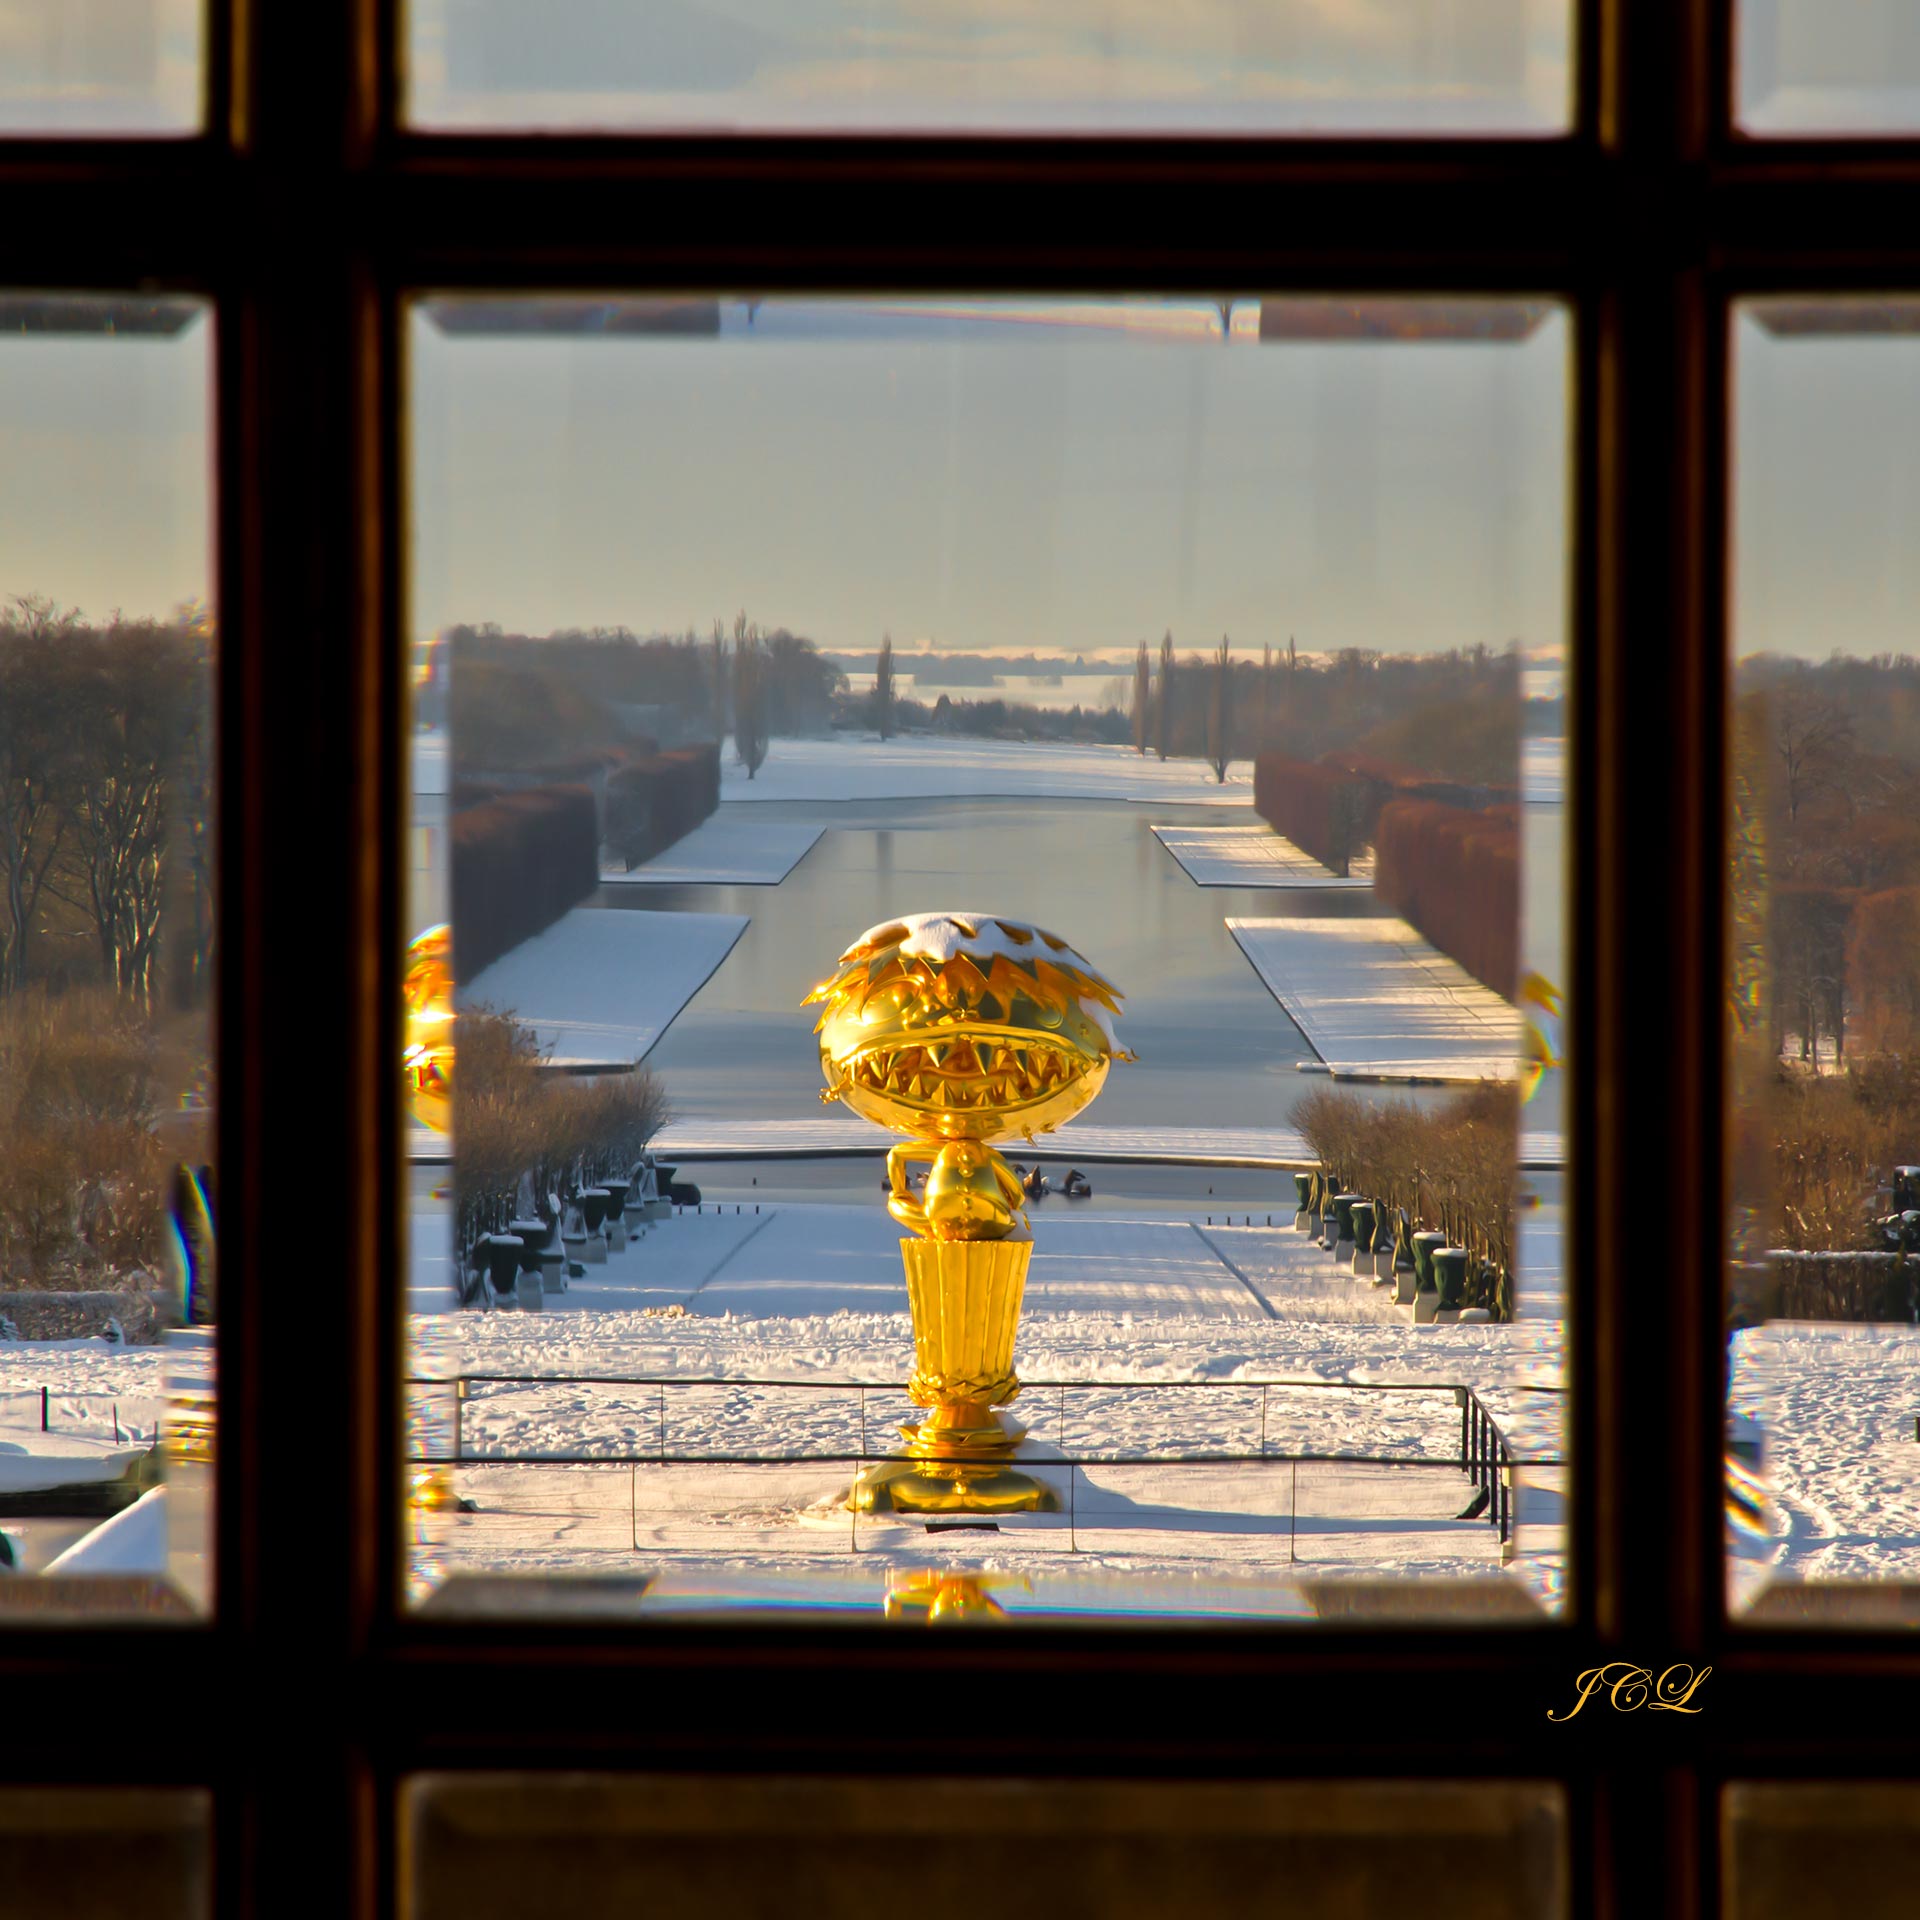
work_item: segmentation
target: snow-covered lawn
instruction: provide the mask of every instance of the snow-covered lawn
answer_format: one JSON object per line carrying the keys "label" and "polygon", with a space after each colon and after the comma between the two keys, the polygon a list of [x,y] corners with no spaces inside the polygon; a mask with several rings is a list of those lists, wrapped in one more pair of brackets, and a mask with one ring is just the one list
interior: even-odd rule
{"label": "snow-covered lawn", "polygon": [[1372,884],[1371,858],[1355,861],[1350,876],[1339,876],[1262,822],[1247,826],[1215,827],[1154,826],[1152,830],[1170,854],[1196,884],[1205,887],[1244,887],[1336,889],[1370,888]]}
{"label": "snow-covered lawn", "polygon": [[1251,806],[1251,761],[1231,762],[1223,785],[1204,761],[1141,756],[1126,746],[999,741],[961,736],[900,735],[883,742],[873,735],[846,733],[823,739],[775,738],[758,773],[750,781],[729,740],[722,749],[722,792],[726,801],[854,801],[956,797],[1020,797]]}
{"label": "snow-covered lawn", "polygon": [[1343,919],[1228,919],[1226,924],[1256,970],[1335,1078],[1468,1083],[1487,1078],[1512,1078],[1518,1067],[1521,1019],[1513,1007],[1423,940],[1406,922],[1392,916]]}
{"label": "snow-covered lawn", "polygon": [[581,908],[501,956],[459,991],[461,1006],[484,1004],[517,1013],[559,1065],[614,1065],[631,1063],[644,1055],[727,956],[749,921],[740,915]]}
{"label": "snow-covered lawn", "polygon": [[602,885],[778,885],[811,849],[824,829],[820,824],[759,821],[729,803],[674,844],[630,871],[607,867],[601,872]]}

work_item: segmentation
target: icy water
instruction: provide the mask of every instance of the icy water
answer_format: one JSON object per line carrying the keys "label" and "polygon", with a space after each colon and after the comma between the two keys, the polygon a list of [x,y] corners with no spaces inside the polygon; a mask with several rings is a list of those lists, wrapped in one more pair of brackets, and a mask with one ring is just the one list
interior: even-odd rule
{"label": "icy water", "polygon": [[[805,994],[860,931],[903,913],[954,908],[997,912],[1043,925],[1068,939],[1126,994],[1118,1036],[1140,1059],[1116,1065],[1088,1118],[1106,1125],[1237,1128],[1284,1127],[1299,1096],[1329,1081],[1298,1069],[1314,1052],[1247,962],[1225,926],[1228,916],[1346,917],[1381,912],[1368,891],[1197,887],[1151,833],[1152,824],[1248,825],[1249,809],[1026,799],[756,804],[768,821],[826,820],[823,837],[779,887],[607,888],[600,904],[619,910],[728,912],[751,917],[734,951],[649,1054],[683,1120],[799,1117],[819,1112],[820,1068]],[[1528,1107],[1528,1127],[1556,1131],[1561,1124],[1556,1087]],[[1448,1097],[1442,1088],[1382,1090],[1427,1104]]]}

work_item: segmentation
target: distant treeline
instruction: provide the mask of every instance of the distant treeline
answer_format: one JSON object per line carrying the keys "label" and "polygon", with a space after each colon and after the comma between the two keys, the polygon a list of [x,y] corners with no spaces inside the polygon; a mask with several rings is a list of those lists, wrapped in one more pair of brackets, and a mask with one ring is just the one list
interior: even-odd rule
{"label": "distant treeline", "polygon": [[[1312,761],[1336,751],[1357,752],[1470,786],[1517,787],[1522,702],[1519,655],[1486,647],[1415,655],[1351,647],[1323,657],[1268,647],[1181,653],[1168,633],[1158,648],[1140,648],[1144,672],[1049,654],[894,653],[895,675],[925,674],[953,687],[980,687],[984,698],[919,701],[895,695],[887,724],[1001,737],[1126,741],[1165,757],[1246,759],[1265,749]],[[648,709],[655,728],[680,739],[723,737],[732,730],[727,633],[717,624],[709,633],[640,636],[624,628],[510,634],[488,624],[447,629],[456,751],[464,766],[502,769],[550,763],[566,748],[598,748],[630,741]],[[765,732],[774,736],[880,724],[872,693],[848,694],[843,665],[875,670],[879,652],[823,654],[813,641],[780,627],[761,635],[756,690]],[[1087,681],[1088,697],[1064,712],[992,693],[1008,677],[1051,679]],[[1553,731],[1555,715],[1535,714],[1536,730]]]}
{"label": "distant treeline", "polygon": [[[1179,654],[1168,633],[1157,650],[1140,645],[1127,694],[1135,745],[1163,757],[1203,757],[1217,764],[1273,751],[1302,762],[1351,751],[1468,786],[1517,786],[1523,703],[1518,655],[1486,648],[1398,656],[1354,647],[1317,659],[1265,646],[1257,656],[1235,648],[1227,636],[1208,654]],[[1535,730],[1554,731],[1558,715],[1535,711]]]}
{"label": "distant treeline", "polygon": [[[717,622],[708,634],[640,637],[623,628],[557,631],[544,637],[505,633],[493,625],[454,626],[443,634],[451,677],[451,714],[456,757],[463,769],[502,771],[548,764],[571,752],[617,746],[664,731],[683,739],[720,739],[732,730],[732,660],[745,622],[736,622],[732,637]],[[782,628],[758,634],[756,696],[765,728],[773,734],[816,733],[828,728],[846,679],[809,640]]]}
{"label": "distant treeline", "polygon": [[[932,703],[895,695],[892,701],[889,730],[922,729],[936,733],[1007,739],[1123,743],[1130,737],[1128,716],[1118,707],[1051,708],[997,698],[954,700],[944,692]],[[880,728],[880,718],[874,693],[842,695],[836,704],[836,726]]]}
{"label": "distant treeline", "polygon": [[[963,653],[896,652],[892,661],[897,672],[921,677],[934,684],[951,687],[989,687],[1008,677],[1058,682],[1070,677],[1111,680],[1125,669],[1106,662],[1088,662],[1081,656],[1043,655],[1030,652],[1019,656]],[[870,673],[877,669],[879,653],[835,650],[825,657],[847,672]]]}

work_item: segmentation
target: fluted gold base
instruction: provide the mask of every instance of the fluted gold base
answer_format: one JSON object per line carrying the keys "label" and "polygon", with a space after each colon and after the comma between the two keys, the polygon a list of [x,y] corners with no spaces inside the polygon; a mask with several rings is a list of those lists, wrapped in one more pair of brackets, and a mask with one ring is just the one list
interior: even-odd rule
{"label": "fluted gold base", "polygon": [[900,1241],[914,1328],[915,1364],[908,1397],[929,1410],[924,1420],[901,1427],[908,1455],[863,1471],[846,1498],[854,1511],[943,1514],[1059,1511],[1059,1496],[1050,1486],[1010,1465],[1024,1431],[996,1411],[1020,1392],[1011,1359],[1032,1245],[1029,1239],[946,1241],[913,1238]]}
{"label": "fluted gold base", "polygon": [[911,1515],[994,1515],[1061,1511],[1058,1491],[1036,1477],[1009,1465],[989,1463],[945,1464],[908,1458],[885,1461],[860,1473],[844,1501],[849,1509],[863,1513],[893,1512]]}

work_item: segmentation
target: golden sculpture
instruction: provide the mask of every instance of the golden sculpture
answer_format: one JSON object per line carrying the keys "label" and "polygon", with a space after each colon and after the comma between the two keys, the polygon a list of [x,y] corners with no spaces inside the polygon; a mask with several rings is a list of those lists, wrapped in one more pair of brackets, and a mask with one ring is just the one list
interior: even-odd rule
{"label": "golden sculpture", "polygon": [[451,963],[451,928],[443,923],[422,931],[409,945],[403,982],[404,1038],[402,1061],[404,1083],[411,1111],[422,1125],[441,1133],[450,1129],[455,1017]]}
{"label": "golden sculpture", "polygon": [[[822,1096],[909,1138],[888,1152],[889,1212],[915,1236],[900,1241],[914,1329],[915,1361],[908,1396],[929,1414],[903,1430],[909,1454],[861,1475],[848,1499],[857,1509],[932,1512],[1053,1511],[1059,1503],[1050,1487],[1008,1465],[1023,1432],[996,1412],[1020,1391],[1011,1355],[1032,1245],[1019,1179],[992,1142],[1051,1130],[1081,1111],[1099,1093],[1113,1060],[1133,1058],[1113,1043],[1120,993],[1063,939],[1025,923],[981,913],[930,913],[887,922],[860,936],[806,1001],[826,1005],[817,1028],[826,1087]],[[924,1194],[914,1193],[912,1169],[926,1162]]]}
{"label": "golden sculpture", "polygon": [[[410,1113],[419,1124],[436,1132],[450,1131],[454,1059],[454,1002],[450,926],[441,923],[422,931],[409,945],[403,983],[404,1037],[402,1060],[403,1084]],[[432,1512],[457,1511],[461,1506],[449,1466],[437,1465],[416,1469],[409,1478],[409,1502],[415,1509]]]}

